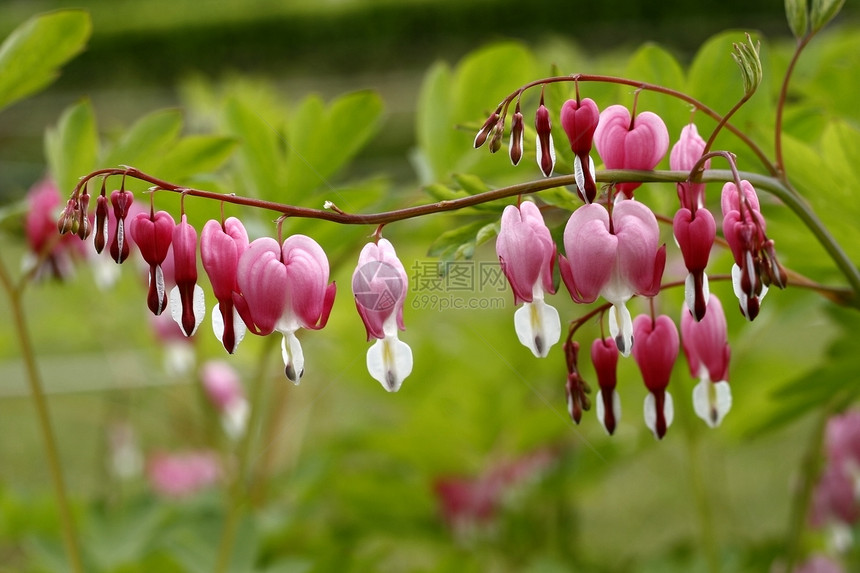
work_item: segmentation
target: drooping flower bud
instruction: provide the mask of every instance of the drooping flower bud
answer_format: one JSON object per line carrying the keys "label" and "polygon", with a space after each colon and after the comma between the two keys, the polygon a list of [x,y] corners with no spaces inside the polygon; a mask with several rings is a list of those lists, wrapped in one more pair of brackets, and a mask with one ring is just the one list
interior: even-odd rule
{"label": "drooping flower bud", "polygon": [[474,147],[476,149],[482,146],[486,141],[490,133],[495,127],[499,119],[499,110],[497,110],[489,116],[478,132],[473,143]]}
{"label": "drooping flower bud", "polygon": [[523,201],[519,207],[509,205],[504,210],[496,243],[496,250],[503,271],[514,293],[515,304],[524,303],[515,313],[514,319],[516,332],[521,343],[532,351],[536,357],[545,357],[551,347],[560,339],[561,327],[557,310],[544,302],[544,293],[555,293],[553,282],[553,267],[558,252],[538,207],[530,201]]}
{"label": "drooping flower bud", "polygon": [[[690,172],[702,157],[707,142],[699,135],[695,124],[691,123],[683,127],[679,139],[672,148],[669,159],[670,169]],[[677,183],[677,189],[682,208],[686,208],[694,213],[705,204],[704,198],[705,188],[705,183],[694,183],[685,181]],[[704,162],[703,169],[710,168],[710,158]]]}
{"label": "drooping flower bud", "polygon": [[569,415],[576,424],[580,423],[583,411],[588,411],[591,407],[591,401],[588,396],[591,392],[591,388],[581,376],[578,366],[578,361],[579,343],[575,341],[569,340],[563,344],[568,373],[565,388],[568,410]]}
{"label": "drooping flower bud", "polygon": [[512,118],[510,139],[509,148],[509,153],[512,164],[516,166],[522,158],[523,152],[524,121],[522,113],[517,109]]}
{"label": "drooping flower bud", "polygon": [[192,336],[196,331],[205,316],[205,304],[203,290],[197,283],[197,234],[195,230],[187,221],[187,217],[183,213],[180,223],[173,228],[172,243],[174,259],[174,269],[176,286],[172,290],[169,297],[172,317],[181,327],[186,336]]}
{"label": "drooping flower bud", "polygon": [[104,249],[109,233],[109,227],[110,217],[107,197],[104,195],[98,195],[95,212],[95,225],[94,246],[97,253],[101,254]]}
{"label": "drooping flower bud", "polygon": [[[607,169],[651,170],[657,166],[668,150],[669,138],[668,131],[662,119],[652,112],[642,112],[632,119],[628,109],[621,105],[612,105],[600,113],[600,120],[594,134],[594,143]],[[628,197],[632,197],[633,190],[639,186],[639,182],[625,182],[617,184],[616,188]]]}
{"label": "drooping flower bud", "polygon": [[598,418],[608,434],[612,435],[621,416],[621,405],[619,395],[615,390],[617,383],[617,368],[619,353],[613,338],[608,337],[603,339],[597,339],[592,343],[591,356],[597,376],[600,389],[596,397]]}
{"label": "drooping flower bud", "polygon": [[536,140],[537,163],[545,177],[551,177],[555,165],[556,157],[551,130],[551,124],[548,110],[541,101],[535,115],[535,128],[537,133]]}
{"label": "drooping flower bud", "polygon": [[666,314],[653,318],[647,315],[639,315],[633,322],[633,329],[636,342],[633,348],[633,356],[638,365],[649,393],[645,400],[644,409],[645,422],[657,439],[662,439],[673,420],[674,413],[672,396],[666,389],[669,383],[673,367],[679,352],[679,335],[674,322]]}
{"label": "drooping flower bud", "polygon": [[368,340],[375,338],[376,342],[368,349],[366,362],[369,373],[389,392],[396,392],[413,369],[413,359],[412,350],[406,343],[399,340],[398,330],[405,330],[403,319],[403,308],[408,288],[407,274],[391,243],[385,239],[379,239],[378,243],[369,243],[362,249],[352,280],[352,286],[356,307],[366,329]]}

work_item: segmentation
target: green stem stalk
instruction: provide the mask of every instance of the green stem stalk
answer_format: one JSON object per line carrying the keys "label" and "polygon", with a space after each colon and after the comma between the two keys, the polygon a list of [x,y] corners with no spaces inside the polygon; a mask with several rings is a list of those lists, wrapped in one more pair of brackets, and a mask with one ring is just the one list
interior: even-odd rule
{"label": "green stem stalk", "polygon": [[249,467],[250,453],[255,434],[255,430],[261,418],[263,389],[272,349],[277,339],[277,336],[267,336],[264,341],[257,370],[252,378],[250,397],[250,411],[247,426],[238,447],[237,456],[237,465],[230,484],[229,505],[225,519],[218,548],[217,560],[214,569],[215,573],[225,573],[228,569],[235,545],[237,531],[243,508],[247,505],[246,476]]}
{"label": "green stem stalk", "polygon": [[42,437],[44,450],[58,506],[63,541],[70,568],[75,573],[84,573],[74,518],[69,502],[55,435],[51,421],[40,375],[36,361],[35,354],[28,328],[22,300],[23,289],[14,287],[5,267],[0,260],[0,283],[7,294],[12,314],[12,321],[18,338],[32,400],[35,407],[37,420]]}

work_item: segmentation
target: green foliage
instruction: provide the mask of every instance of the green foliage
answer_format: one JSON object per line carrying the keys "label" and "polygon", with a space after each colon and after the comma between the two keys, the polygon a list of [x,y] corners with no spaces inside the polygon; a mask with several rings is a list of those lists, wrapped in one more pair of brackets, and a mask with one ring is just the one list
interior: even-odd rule
{"label": "green foliage", "polygon": [[80,177],[95,168],[99,143],[94,111],[88,99],[71,106],[62,114],[56,127],[48,129],[45,138],[46,155],[50,170],[59,188],[71,192]]}
{"label": "green foliage", "polygon": [[91,22],[88,13],[78,10],[65,10],[36,16],[19,26],[0,46],[0,110],[23,98],[41,90],[56,78],[62,65],[79,53],[84,47],[91,33]]}

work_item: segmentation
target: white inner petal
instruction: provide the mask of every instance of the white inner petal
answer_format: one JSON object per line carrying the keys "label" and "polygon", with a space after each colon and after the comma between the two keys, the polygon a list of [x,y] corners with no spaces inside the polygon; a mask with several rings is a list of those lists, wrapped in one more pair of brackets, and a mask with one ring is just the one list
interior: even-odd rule
{"label": "white inner petal", "polygon": [[[660,439],[657,432],[657,420],[656,401],[653,394],[649,393],[645,398],[644,405],[644,418],[646,426],[650,429],[656,438]],[[667,390],[664,394],[664,405],[663,412],[667,430],[671,425],[674,415],[673,398]]]}
{"label": "white inner petal", "polygon": [[[606,412],[603,399],[603,391],[602,389],[598,391],[595,399],[596,403],[596,411],[598,419],[608,434],[609,432],[605,422],[605,416]],[[621,404],[619,394],[612,389],[612,406],[616,429],[621,417]]]}
{"label": "white inner petal", "polygon": [[625,304],[614,304],[610,307],[608,315],[610,334],[615,341],[621,355],[625,357],[629,357],[633,344],[633,329],[631,316]]}
{"label": "white inner petal", "polygon": [[373,378],[380,382],[385,389],[390,392],[398,391],[404,379],[411,373],[413,366],[413,357],[411,348],[404,342],[400,341],[396,333],[387,335],[382,339],[377,339],[367,352],[366,363],[368,371]]}
{"label": "white inner petal", "polygon": [[702,378],[700,382],[693,388],[693,403],[696,414],[712,428],[719,426],[722,420],[731,408],[732,402],[732,398],[730,386],[726,381],[721,381],[713,383],[706,378]]}
{"label": "white inner petal", "polygon": [[295,331],[285,331],[283,334],[283,339],[281,344],[283,361],[285,365],[285,373],[288,379],[296,385],[299,384],[304,373],[304,362],[303,351],[299,340],[295,335]]}
{"label": "white inner petal", "polygon": [[561,325],[559,315],[555,308],[547,304],[540,298],[536,298],[530,303],[524,303],[514,314],[515,329],[519,340],[523,345],[530,349],[536,357],[546,357],[551,347],[559,341],[561,333]]}

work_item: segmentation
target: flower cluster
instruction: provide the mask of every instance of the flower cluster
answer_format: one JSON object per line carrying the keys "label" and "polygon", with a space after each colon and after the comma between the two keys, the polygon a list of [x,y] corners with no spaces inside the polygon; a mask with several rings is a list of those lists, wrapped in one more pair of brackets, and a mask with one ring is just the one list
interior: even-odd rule
{"label": "flower cluster", "polygon": [[[195,335],[206,314],[204,291],[198,283],[198,253],[216,299],[211,318],[213,331],[228,353],[234,353],[247,332],[260,336],[281,333],[285,376],[297,385],[305,373],[305,357],[297,334],[301,329],[318,330],[326,326],[336,294],[336,284],[329,281],[329,263],[323,248],[309,236],[294,234],[281,242],[267,236],[250,241],[243,223],[235,217],[207,222],[199,236],[183,211],[178,223],[167,211],[135,211],[133,193],[120,188],[108,196],[103,188],[97,200],[93,225],[87,212],[90,199],[86,189],[73,195],[60,216],[58,227],[61,233],[72,232],[86,239],[92,234],[97,253],[106,249],[118,264],[138,251],[148,269],[147,306],[154,316],[170,315],[187,338]],[[367,352],[367,366],[371,375],[390,391],[397,391],[412,369],[411,347],[398,339],[398,330],[404,330],[403,307],[407,291],[406,273],[389,241],[379,238],[362,250],[353,281],[356,305],[370,338],[379,339]],[[202,374],[208,392],[225,417],[225,429],[233,436],[243,432],[247,407],[237,388],[239,384],[222,369],[209,368]]]}
{"label": "flower cluster", "polygon": [[[596,186],[592,148],[596,148],[606,170],[653,170],[669,151],[669,133],[661,117],[651,112],[635,113],[618,104],[600,111],[593,100],[581,97],[577,96],[563,104],[559,117],[574,156],[573,172],[577,196],[585,203],[572,211],[563,232],[564,254],[559,254],[537,203],[521,201],[505,208],[495,249],[519,305],[514,322],[518,339],[538,357],[544,357],[561,337],[561,324],[557,310],[545,302],[545,294],[554,294],[553,267],[557,260],[561,277],[574,303],[590,304],[602,298],[606,304],[572,323],[564,347],[568,373],[566,390],[571,417],[578,423],[584,410],[590,409],[589,388],[578,368],[579,344],[571,338],[584,321],[597,314],[607,317],[609,334],[592,342],[591,355],[598,380],[597,415],[607,432],[614,433],[621,414],[616,375],[618,357],[633,356],[649,393],[644,404],[644,420],[655,436],[662,439],[673,418],[673,399],[667,389],[677,357],[683,347],[692,377],[700,379],[693,392],[694,411],[711,427],[718,426],[731,406],[727,326],[721,303],[710,291],[706,269],[716,238],[716,222],[705,201],[705,184],[698,179],[715,154],[727,158],[734,168],[734,157],[726,153],[710,154],[694,123],[684,127],[668,158],[671,169],[689,173],[687,180],[677,184],[679,204],[671,225],[688,274],[683,284],[686,301],[680,317],[680,335],[675,321],[666,315],[644,314],[633,318],[626,305],[632,297],[652,298],[669,285],[662,284],[667,254],[661,240],[657,217],[645,203],[635,200],[634,191],[642,183],[630,180],[609,185],[604,193]],[[756,191],[747,180],[725,183],[721,200],[724,237],[734,256],[733,284],[743,316],[755,319],[769,284],[785,287],[786,275],[776,258],[772,240],[767,239]],[[535,114],[537,165],[548,178],[555,168],[550,116],[542,98]],[[490,138],[490,152],[497,151],[507,108],[503,103],[485,123],[474,142],[477,148]],[[522,157],[521,128],[523,121],[518,102],[512,125],[511,161],[516,165]]]}

